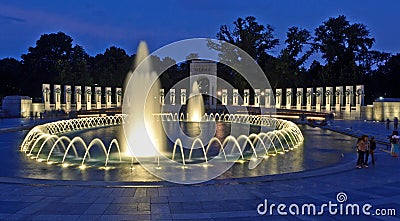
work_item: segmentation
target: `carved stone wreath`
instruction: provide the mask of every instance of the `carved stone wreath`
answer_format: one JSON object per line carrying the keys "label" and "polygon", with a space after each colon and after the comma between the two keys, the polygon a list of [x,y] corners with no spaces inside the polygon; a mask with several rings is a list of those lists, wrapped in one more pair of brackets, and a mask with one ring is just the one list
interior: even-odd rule
{"label": "carved stone wreath", "polygon": [[60,88],[56,88],[55,91],[56,94],[61,94],[61,89]]}
{"label": "carved stone wreath", "polygon": [[345,94],[347,96],[351,95],[352,93],[353,92],[349,89],[346,89]]}
{"label": "carved stone wreath", "polygon": [[66,91],[67,94],[72,94],[72,92],[71,88],[67,88]]}
{"label": "carved stone wreath", "polygon": [[292,92],[291,91],[287,91],[286,96],[288,97],[292,95]]}
{"label": "carved stone wreath", "polygon": [[120,90],[119,89],[116,93],[117,95],[122,96],[122,91]]}
{"label": "carved stone wreath", "polygon": [[89,94],[93,94],[92,93],[91,89],[87,89],[85,92],[85,93],[91,95]]}
{"label": "carved stone wreath", "polygon": [[335,93],[336,97],[337,96],[343,95],[342,94],[341,90],[337,90]]}
{"label": "carved stone wreath", "polygon": [[302,92],[301,91],[297,91],[296,96],[298,97],[302,96]]}
{"label": "carved stone wreath", "polygon": [[358,96],[362,95],[363,93],[362,89],[357,89],[356,94]]}
{"label": "carved stone wreath", "polygon": [[46,87],[46,88],[43,89],[42,92],[48,94],[50,91],[50,89]]}
{"label": "carved stone wreath", "polygon": [[316,97],[319,97],[321,94],[320,90],[317,90],[315,94]]}
{"label": "carved stone wreath", "polygon": [[96,90],[96,94],[99,95],[101,95],[101,90]]}
{"label": "carved stone wreath", "polygon": [[328,89],[325,93],[326,96],[328,96],[332,95],[332,92],[329,90]]}
{"label": "carved stone wreath", "polygon": [[112,91],[111,90],[107,90],[106,93],[107,95],[111,95],[112,93]]}
{"label": "carved stone wreath", "polygon": [[281,96],[281,92],[280,91],[276,91],[276,94],[274,94],[278,97]]}
{"label": "carved stone wreath", "polygon": [[77,94],[81,95],[82,93],[81,89],[77,89],[76,91],[76,95]]}

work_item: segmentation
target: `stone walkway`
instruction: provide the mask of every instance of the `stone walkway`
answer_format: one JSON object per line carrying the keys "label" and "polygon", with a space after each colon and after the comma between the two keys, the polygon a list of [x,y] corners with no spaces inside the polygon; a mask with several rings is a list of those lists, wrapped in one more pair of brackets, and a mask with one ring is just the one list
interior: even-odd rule
{"label": "stone walkway", "polygon": [[[355,169],[355,161],[330,168],[290,174],[255,178],[236,179],[210,182],[197,185],[177,185],[164,182],[156,183],[137,183],[127,184],[95,182],[88,183],[59,181],[45,182],[38,180],[6,178],[0,178],[0,219],[5,220],[317,220],[399,220],[400,206],[400,159],[392,157],[384,151],[378,151],[376,165],[361,169]],[[326,127],[344,133],[357,135],[363,133],[375,136],[383,141],[388,132],[380,123],[353,121],[347,122],[335,121],[332,126]],[[275,205],[271,216],[269,208],[263,216],[256,211],[258,206],[262,213],[264,207],[259,205],[264,203],[266,198],[268,208],[273,204],[286,204],[285,212],[289,212],[288,207],[297,204],[302,215],[302,205],[305,209],[305,215],[294,216],[290,215],[279,215]],[[348,204],[357,204],[361,207],[368,203],[372,205],[370,216],[360,215],[346,215],[344,207]],[[322,215],[308,215],[307,210],[309,204],[315,204],[318,213],[322,204],[337,203],[338,215],[331,215],[327,206]],[[377,216],[378,212],[393,212],[389,209],[396,209],[396,216]],[[346,194],[347,200],[339,204],[337,197],[339,193]],[[340,214],[340,205],[343,205],[343,210]],[[385,149],[385,144],[377,147]]]}
{"label": "stone walkway", "polygon": [[394,129],[392,123],[390,126],[390,130],[386,129],[386,126],[384,122],[362,121],[351,121],[339,120],[335,120],[329,125],[322,128],[328,129],[353,136],[361,137],[361,135],[374,136],[379,143],[384,144],[382,143],[388,144],[389,139],[388,138],[392,133]]}

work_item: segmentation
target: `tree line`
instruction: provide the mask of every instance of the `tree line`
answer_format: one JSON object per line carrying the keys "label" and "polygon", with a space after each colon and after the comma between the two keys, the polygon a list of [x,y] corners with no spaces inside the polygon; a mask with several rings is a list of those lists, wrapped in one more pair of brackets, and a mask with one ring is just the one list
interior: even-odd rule
{"label": "tree line", "polygon": [[[398,76],[400,69],[400,54],[391,54],[380,51],[372,50],[375,40],[366,26],[359,23],[351,23],[343,14],[325,21],[312,32],[300,27],[289,27],[282,48],[278,54],[273,53],[281,42],[275,37],[274,28],[268,24],[260,24],[253,15],[235,20],[232,25],[222,25],[216,35],[217,39],[226,41],[239,47],[248,53],[260,66],[268,78],[273,88],[350,85],[364,84],[366,88],[366,100],[369,104],[378,97],[399,97],[397,88],[400,83]],[[132,67],[135,55],[128,55],[124,49],[113,46],[108,48],[102,53],[92,56],[88,55],[83,47],[73,43],[73,38],[62,32],[41,35],[35,46],[29,48],[26,54],[21,55],[21,60],[6,58],[0,60],[0,97],[13,94],[27,95],[36,98],[41,98],[41,83],[78,85],[123,86],[126,75]],[[152,58],[160,68],[164,65],[171,66],[161,77],[163,87],[169,89],[173,84],[189,75],[189,67],[188,62],[177,64],[171,58]],[[248,86],[238,73],[218,63],[218,75],[242,90]],[[309,62],[311,56],[319,56],[320,59]],[[190,58],[197,55],[189,55]],[[310,63],[309,67],[305,66]]]}

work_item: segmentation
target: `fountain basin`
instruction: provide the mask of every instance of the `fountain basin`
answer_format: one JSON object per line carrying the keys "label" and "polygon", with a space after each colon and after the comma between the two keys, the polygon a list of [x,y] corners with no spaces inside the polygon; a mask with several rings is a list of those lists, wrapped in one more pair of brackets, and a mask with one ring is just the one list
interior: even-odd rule
{"label": "fountain basin", "polygon": [[[3,175],[8,175],[21,177],[72,180],[95,180],[118,181],[159,181],[160,179],[149,173],[143,167],[130,157],[122,154],[122,162],[119,159],[115,142],[111,148],[108,165],[104,165],[106,157],[100,156],[103,152],[100,143],[94,142],[99,146],[93,148],[91,152],[93,159],[86,159],[84,168],[81,167],[83,158],[81,152],[78,158],[74,158],[73,155],[68,158],[68,165],[64,168],[60,161],[54,160],[46,161],[44,157],[40,160],[30,159],[32,156],[21,155],[17,156],[15,162],[7,160],[4,166],[10,168],[2,171]],[[292,151],[279,151],[262,156],[264,160],[256,169],[250,170],[248,168],[249,161],[253,154],[251,150],[247,149],[244,150],[245,160],[239,159],[234,164],[228,171],[217,178],[220,179],[262,176],[269,175],[295,172],[325,167],[340,162],[342,153],[347,151],[345,147],[353,144],[353,139],[342,135],[331,132],[305,126],[300,126],[306,139],[305,141],[300,143],[297,148]],[[64,131],[62,136],[70,136],[71,141],[74,137],[79,136],[88,144],[100,136],[106,147],[110,145],[112,140],[117,137],[119,130],[118,122],[124,121],[122,117],[119,121],[110,120],[86,119],[86,121],[92,121],[92,123],[87,122],[79,124],[82,129],[68,132]],[[203,160],[200,150],[196,154],[193,149],[193,155],[191,160],[187,162],[186,168],[179,168],[183,170],[188,170],[192,166],[199,167],[203,167],[206,172],[210,165],[206,165]],[[231,122],[217,122],[218,132],[224,131]],[[254,117],[240,117],[236,116],[237,121],[242,123],[247,120],[255,122]],[[51,131],[63,131],[68,126],[63,122],[64,127],[56,126],[53,125],[49,128],[59,128]],[[184,149],[186,159],[188,159],[190,148]],[[106,122],[116,123],[116,125],[108,126],[103,124]],[[251,126],[255,133],[260,129],[256,126]],[[181,162],[182,159],[178,153],[175,160]],[[15,134],[16,138],[24,135],[19,132]],[[332,144],[325,147],[320,145],[327,143]],[[167,172],[169,168],[158,168]],[[81,126],[85,124],[88,128],[84,129]],[[28,133],[26,137],[32,136],[32,133]],[[2,156],[11,154],[3,152]],[[173,149],[170,149],[170,158]],[[154,166],[157,167],[156,160]],[[235,117],[230,116],[231,120]]]}

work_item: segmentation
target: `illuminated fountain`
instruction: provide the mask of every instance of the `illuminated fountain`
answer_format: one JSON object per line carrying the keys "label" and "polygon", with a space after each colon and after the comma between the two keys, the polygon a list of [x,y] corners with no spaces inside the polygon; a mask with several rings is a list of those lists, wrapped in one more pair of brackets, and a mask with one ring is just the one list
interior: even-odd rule
{"label": "illuminated fountain", "polygon": [[201,121],[205,111],[204,110],[204,103],[202,95],[199,90],[199,86],[197,82],[198,81],[195,81],[192,86],[192,90],[188,100],[187,111],[188,121],[191,122],[199,122]]}
{"label": "illuminated fountain", "polygon": [[125,138],[127,142],[126,146],[131,154],[137,157],[146,157],[159,155],[164,142],[164,136],[162,130],[162,126],[160,121],[155,121],[153,115],[161,112],[161,106],[157,99],[160,88],[160,83],[157,75],[151,68],[151,64],[150,59],[145,59],[148,55],[148,50],[145,42],[140,42],[137,52],[134,71],[129,73],[128,76],[125,88],[124,100],[129,102],[123,102],[123,111],[126,115],[125,123],[123,126]]}
{"label": "illuminated fountain", "polygon": [[[28,133],[21,145],[21,151],[25,152],[28,156],[39,161],[44,161],[51,164],[72,165],[69,160],[80,162],[77,165],[84,167],[86,158],[91,158],[90,152],[95,147],[102,151],[104,155],[103,167],[107,167],[109,158],[113,154],[117,155],[118,161],[131,163],[135,157],[122,155],[121,147],[118,140],[104,141],[98,138],[86,143],[81,137],[77,136],[72,139],[65,135],[70,132],[85,130],[102,127],[123,125],[125,118],[122,114],[117,116],[95,117],[57,121],[37,126]],[[240,160],[250,160],[245,158],[244,153],[248,147],[252,154],[256,154],[254,148],[257,144],[261,144],[264,151],[262,156],[274,156],[277,154],[282,154],[297,147],[303,140],[303,136],[299,128],[292,122],[280,119],[271,118],[267,116],[232,114],[205,114],[204,118],[208,122],[218,122],[234,124],[244,124],[276,128],[274,130],[264,133],[245,135],[241,135],[237,137],[229,136],[221,140],[214,137],[209,141],[207,145],[202,145],[201,149],[205,151],[202,160],[206,161],[210,158],[208,151],[212,143],[217,144],[225,156],[226,154],[225,147],[230,141],[237,148],[240,154]],[[182,149],[185,155],[190,155],[195,144],[192,144],[190,149],[186,153],[182,146],[180,139],[176,139],[173,144],[173,153],[178,149]],[[158,115],[159,119],[166,122],[174,122],[172,113]],[[173,159],[176,155],[172,154]]]}
{"label": "illuminated fountain", "polygon": [[[19,149],[32,159],[37,161],[69,168],[78,167],[82,170],[91,167],[107,170],[128,167],[132,170],[140,165],[150,173],[160,178],[174,182],[175,180],[162,176],[170,174],[179,177],[179,183],[198,183],[218,176],[229,169],[236,163],[249,162],[249,169],[254,169],[263,159],[285,153],[298,147],[304,139],[300,129],[292,122],[263,115],[205,113],[203,99],[197,81],[193,83],[191,93],[189,97],[186,115],[182,113],[164,113],[159,102],[160,83],[157,74],[153,72],[150,61],[146,44],[142,41],[139,46],[135,63],[135,70],[129,73],[125,88],[123,111],[122,115],[74,119],[59,121],[36,126],[27,134]],[[123,134],[116,134],[114,138],[107,140],[101,137],[96,137],[86,141],[80,136],[74,134],[105,127],[123,127]],[[198,126],[200,133],[187,134],[182,130],[181,125],[189,127]],[[256,128],[257,132],[247,133],[251,127]],[[222,133],[226,129],[230,134]],[[214,173],[210,173],[214,169],[219,169]]]}

